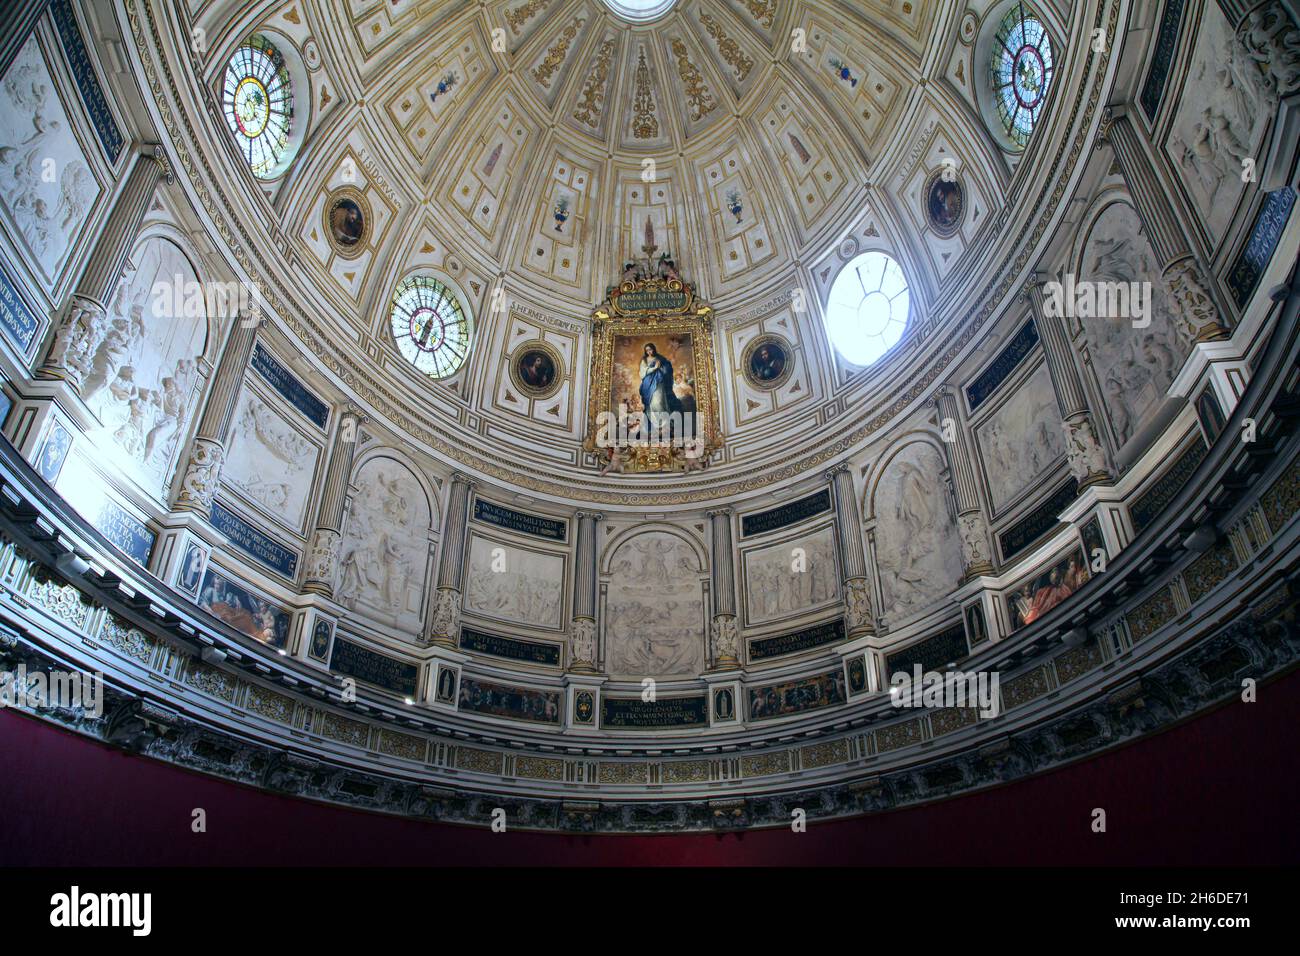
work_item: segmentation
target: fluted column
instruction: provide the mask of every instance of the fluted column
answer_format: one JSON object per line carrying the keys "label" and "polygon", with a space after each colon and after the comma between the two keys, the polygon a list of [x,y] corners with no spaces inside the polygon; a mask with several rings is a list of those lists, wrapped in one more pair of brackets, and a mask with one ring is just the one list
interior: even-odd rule
{"label": "fluted column", "polygon": [[846,609],[845,616],[847,636],[851,638],[875,633],[875,626],[865,553],[865,546],[852,474],[848,465],[840,465],[827,472],[827,478],[831,482],[837,522],[837,535]]}
{"label": "fluted column", "polygon": [[336,578],[348,484],[355,454],[359,427],[366,419],[350,407],[341,417],[332,448],[321,498],[316,527],[309,550],[304,590],[331,596]]}
{"label": "fluted column", "polygon": [[1211,285],[1183,227],[1180,216],[1171,203],[1166,186],[1157,171],[1141,136],[1124,107],[1107,108],[1104,123],[1104,136],[1111,145],[1160,267],[1162,281],[1171,309],[1189,337],[1195,341],[1208,341],[1225,338],[1227,331],[1211,291]]}
{"label": "fluted column", "polygon": [[1093,484],[1110,482],[1112,478],[1107,468],[1105,455],[1073,354],[1073,350],[1064,316],[1048,302],[1043,286],[1045,276],[1036,273],[1031,278],[1028,291],[1048,367],[1063,420],[1069,465],[1081,489]]}
{"label": "fluted column", "polygon": [[0,77],[6,73],[31,34],[37,22],[49,7],[49,0],[24,0],[23,3],[6,4],[5,22],[0,27]]}
{"label": "fluted column", "polygon": [[965,568],[964,579],[993,573],[989,528],[981,507],[973,465],[972,450],[959,414],[958,394],[950,387],[946,386],[938,390],[934,400],[944,438],[944,447],[952,483],[952,489],[957,508],[959,533],[961,541]]}
{"label": "fluted column", "polygon": [[571,647],[569,669],[576,672],[595,673],[597,624],[596,619],[597,587],[597,523],[604,518],[602,514],[593,512],[578,512],[576,546]]}
{"label": "fluted column", "polygon": [[714,669],[729,669],[739,667],[739,638],[736,618],[737,608],[732,531],[732,509],[724,508],[708,512],[711,526],[711,586],[713,601],[713,615],[710,637],[710,653]]}
{"label": "fluted column", "polygon": [[469,499],[475,480],[461,473],[454,473],[452,479],[439,544],[440,551],[434,611],[429,630],[429,642],[455,648],[459,628],[461,597],[463,589],[464,557],[467,544]]}
{"label": "fluted column", "polygon": [[226,443],[235,412],[235,404],[252,351],[258,322],[238,315],[231,324],[231,330],[208,389],[208,393],[189,453],[174,510],[208,514],[219,485]]}
{"label": "fluted column", "polygon": [[160,180],[171,177],[160,147],[155,147],[151,153],[138,156],[116,201],[75,290],[70,298],[68,310],[56,331],[46,359],[37,371],[39,377],[65,380],[73,390],[79,390],[110,330],[110,319],[106,312],[108,299],[121,278],[129,255],[138,237],[142,222]]}

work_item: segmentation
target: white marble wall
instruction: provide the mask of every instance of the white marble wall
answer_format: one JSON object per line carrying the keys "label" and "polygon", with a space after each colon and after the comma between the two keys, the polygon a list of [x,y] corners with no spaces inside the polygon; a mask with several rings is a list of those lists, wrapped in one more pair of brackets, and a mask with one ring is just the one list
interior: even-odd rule
{"label": "white marble wall", "polygon": [[656,677],[699,674],[704,668],[706,632],[700,561],[693,549],[681,538],[665,531],[647,531],[624,541],[610,558],[604,621],[607,671],[619,675]]}

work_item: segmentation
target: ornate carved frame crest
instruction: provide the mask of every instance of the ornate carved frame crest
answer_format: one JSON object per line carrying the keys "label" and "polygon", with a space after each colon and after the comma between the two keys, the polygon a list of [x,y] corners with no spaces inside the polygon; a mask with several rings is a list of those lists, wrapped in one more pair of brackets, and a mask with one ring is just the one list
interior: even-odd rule
{"label": "ornate carved frame crest", "polygon": [[[717,374],[713,342],[712,308],[696,298],[693,288],[676,277],[629,279],[609,290],[606,301],[593,312],[590,388],[588,395],[588,426],[584,448],[604,461],[609,450],[601,444],[603,411],[613,413],[611,392],[615,340],[620,336],[687,333],[691,335],[696,407],[695,428],[704,442],[703,452],[696,460],[702,465],[723,443],[719,422]],[[638,444],[636,439],[620,447],[622,471],[633,473],[683,471],[692,466],[683,448],[663,445]]]}

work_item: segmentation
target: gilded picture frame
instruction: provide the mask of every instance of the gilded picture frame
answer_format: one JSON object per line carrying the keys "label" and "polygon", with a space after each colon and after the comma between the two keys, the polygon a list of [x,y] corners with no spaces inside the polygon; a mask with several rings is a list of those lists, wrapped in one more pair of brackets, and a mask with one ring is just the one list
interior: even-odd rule
{"label": "gilded picture frame", "polygon": [[[691,287],[675,276],[647,278],[630,277],[610,291],[605,302],[593,312],[590,388],[588,395],[588,426],[584,448],[607,466],[626,473],[679,472],[701,467],[724,444],[719,425],[719,405],[711,307],[697,300]],[[660,432],[655,428],[671,414],[660,410],[670,407],[680,414],[681,434],[675,426]],[[647,385],[647,358],[658,387]],[[649,411],[641,396],[650,394],[652,406]],[[650,414],[658,416],[650,428]]]}

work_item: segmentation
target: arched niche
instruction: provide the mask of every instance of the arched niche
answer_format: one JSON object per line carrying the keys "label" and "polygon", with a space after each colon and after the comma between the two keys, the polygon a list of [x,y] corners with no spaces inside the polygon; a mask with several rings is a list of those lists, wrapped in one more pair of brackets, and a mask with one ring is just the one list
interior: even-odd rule
{"label": "arched niche", "polygon": [[360,457],[354,465],[344,523],[335,598],[357,615],[394,630],[408,640],[420,639],[428,598],[438,518],[432,490],[420,472],[402,453],[390,448],[377,448]]}
{"label": "arched niche", "polygon": [[921,612],[947,597],[956,587],[963,572],[962,551],[951,500],[945,485],[946,462],[940,437],[927,431],[908,433],[888,449],[874,467],[865,497],[865,526],[871,529],[874,562],[880,587],[880,615],[895,623]]}
{"label": "arched niche", "polygon": [[606,549],[600,566],[602,599],[601,621],[604,638],[605,670],[612,675],[630,677],[693,677],[704,671],[707,662],[708,604],[706,598],[708,571],[706,552],[700,543],[680,529],[664,523],[632,529],[615,538]]}
{"label": "arched niche", "polygon": [[81,389],[81,397],[99,425],[90,429],[93,440],[154,498],[161,501],[171,480],[201,393],[219,323],[229,320],[209,310],[208,291],[213,284],[206,282],[180,239],[169,226],[156,225],[145,230],[129,256],[124,273],[105,306],[109,330],[93,356]]}

